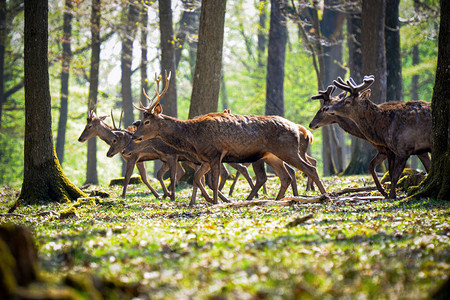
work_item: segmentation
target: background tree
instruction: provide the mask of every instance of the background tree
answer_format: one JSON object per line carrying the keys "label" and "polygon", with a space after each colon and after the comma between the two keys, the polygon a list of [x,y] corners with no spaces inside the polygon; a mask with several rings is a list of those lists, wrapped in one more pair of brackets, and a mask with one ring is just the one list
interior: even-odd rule
{"label": "background tree", "polygon": [[222,52],[224,29],[226,5],[226,0],[203,0],[201,10],[197,53],[190,107],[189,112],[189,119],[202,114],[217,111],[222,69]]}
{"label": "background tree", "polygon": [[275,115],[284,116],[284,69],[286,46],[287,39],[286,20],[284,16],[281,12],[280,3],[278,0],[271,0],[270,24],[268,46],[267,70],[266,81],[266,96],[265,115]]}
{"label": "background tree", "polygon": [[71,25],[72,17],[72,11],[73,7],[72,0],[66,0],[65,3],[64,19],[63,24],[62,51],[62,60],[61,83],[60,98],[61,96],[60,113],[58,124],[58,129],[56,145],[56,152],[61,165],[63,164],[64,158],[64,149],[66,133],[68,110],[69,81],[71,56],[72,56],[71,49],[71,33],[72,29]]}
{"label": "background tree", "polygon": [[402,73],[400,41],[399,5],[400,0],[391,0],[386,2],[385,25],[385,37],[386,59],[386,81],[387,89],[386,91],[387,101],[398,100],[403,100]]}
{"label": "background tree", "polygon": [[438,60],[436,70],[436,76],[432,100],[432,156],[433,156],[430,174],[426,178],[419,186],[423,190],[414,196],[416,197],[429,197],[450,201],[450,121],[449,117],[450,113],[450,102],[448,98],[450,93],[450,1],[440,1],[441,8],[440,27],[439,27]]}
{"label": "background tree", "polygon": [[[100,40],[100,20],[101,16],[100,5],[100,0],[92,0],[91,13],[91,56],[90,69],[89,84],[88,107],[88,112],[96,107],[99,81],[100,50],[101,43]],[[85,184],[98,184],[97,163],[97,137],[87,140],[87,160],[86,179]]]}
{"label": "background tree", "polygon": [[7,5],[6,0],[0,0],[0,127],[1,129],[2,121],[2,115],[4,99],[4,71],[5,55],[6,33],[6,17]]}
{"label": "background tree", "polygon": [[[385,45],[385,0],[363,0],[361,11],[361,63],[362,67],[361,71],[361,75],[375,75],[375,82],[372,88],[372,93],[371,100],[376,103],[386,102],[386,68]],[[365,141],[356,138],[352,147],[353,149],[351,160],[344,174],[366,174],[367,172],[369,163],[376,153],[375,148]],[[355,37],[356,44],[357,20],[358,16],[356,14],[353,18],[354,25],[352,38]],[[357,52],[349,53],[350,61],[353,54],[357,56]],[[361,82],[363,78],[359,78],[353,77],[357,82]],[[356,66],[357,62],[350,64]],[[357,75],[357,71],[353,71]]]}
{"label": "background tree", "polygon": [[123,113],[123,124],[125,127],[130,125],[135,121],[134,114],[131,79],[132,72],[133,44],[137,28],[137,23],[139,15],[139,7],[132,1],[125,1],[124,13],[124,26],[121,31],[122,44],[121,57],[121,90]]}
{"label": "background tree", "polygon": [[[164,113],[170,116],[177,117],[177,96],[176,73],[175,46],[173,24],[172,15],[171,0],[164,1],[159,1],[159,11],[160,29],[161,39],[160,43],[161,51],[161,75],[166,71],[171,73],[170,85],[164,97],[162,98],[161,103],[164,107]],[[163,85],[165,87],[165,81]]]}
{"label": "background tree", "polygon": [[48,1],[25,0],[25,23],[24,27],[25,43],[24,51],[25,73],[25,134],[24,157],[24,174],[22,188],[19,198],[27,203],[33,203],[44,200],[51,201],[62,201],[72,200],[85,195],[75,186],[69,180],[63,172],[56,156],[53,143],[51,125],[51,103],[48,67]]}

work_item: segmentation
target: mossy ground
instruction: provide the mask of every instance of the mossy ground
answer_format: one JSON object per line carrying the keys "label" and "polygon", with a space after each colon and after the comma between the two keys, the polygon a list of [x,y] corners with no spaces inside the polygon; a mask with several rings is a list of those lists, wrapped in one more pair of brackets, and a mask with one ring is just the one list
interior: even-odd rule
{"label": "mossy ground", "polygon": [[[327,204],[296,204],[290,207],[270,207],[216,208],[208,205],[199,197],[195,209],[187,209],[192,188],[186,185],[178,186],[176,201],[156,200],[143,185],[130,185],[126,199],[120,199],[121,187],[100,187],[111,194],[111,198],[80,203],[76,208],[78,218],[61,218],[54,214],[40,213],[46,211],[64,211],[74,203],[20,206],[15,212],[19,217],[0,217],[0,222],[12,222],[29,226],[35,235],[44,277],[56,281],[69,274],[87,272],[124,282],[141,284],[144,298],[178,299],[183,297],[204,298],[215,296],[244,299],[265,298],[297,298],[330,299],[334,298],[405,299],[426,299],[439,287],[450,274],[450,203],[427,199],[387,201],[337,201]],[[357,187],[372,181],[368,176],[324,178],[324,185],[330,192],[349,186]],[[4,188],[1,192],[0,210],[6,212],[18,191]],[[238,182],[232,201],[242,201],[250,190],[244,180]],[[271,177],[268,184],[269,195],[260,194],[260,198],[274,199],[279,183]],[[295,218],[313,213],[313,218],[298,226],[287,228],[287,224]],[[305,195],[304,180],[299,180],[301,193]],[[227,192],[231,181],[223,189]]]}

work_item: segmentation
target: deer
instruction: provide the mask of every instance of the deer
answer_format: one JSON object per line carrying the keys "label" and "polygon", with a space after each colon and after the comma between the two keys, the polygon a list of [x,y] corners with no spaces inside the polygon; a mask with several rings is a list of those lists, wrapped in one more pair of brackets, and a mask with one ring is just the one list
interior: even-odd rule
{"label": "deer", "polygon": [[[113,132],[116,129],[106,124],[105,119],[110,115],[106,115],[97,117],[95,107],[88,111],[87,123],[78,140],[79,142],[83,143],[89,139],[97,136],[110,146],[117,137]],[[123,189],[122,191],[121,198],[126,196],[127,187],[135,164],[138,169],[141,178],[144,183],[150,190],[155,197],[155,198],[160,199],[161,197],[153,187],[149,183],[145,166],[143,161],[159,159],[159,157],[155,152],[150,152],[143,155],[135,154],[126,157],[122,156],[126,163],[126,171]],[[161,180],[164,193],[164,197],[170,196],[162,180]],[[161,169],[168,167],[164,163]]]}
{"label": "deer", "polygon": [[[112,114],[111,113],[114,128],[113,132],[115,136],[112,140],[110,147],[107,153],[107,157],[112,157],[120,152],[122,156],[128,158],[137,153],[144,155],[147,153],[153,153],[157,154],[159,159],[164,162],[163,164],[158,172],[157,177],[163,187],[164,193],[170,195],[171,200],[175,200],[175,185],[185,173],[184,168],[178,163],[182,161],[186,162],[191,168],[195,169],[198,163],[194,157],[188,153],[178,150],[157,138],[151,140],[147,140],[142,143],[137,144],[132,141],[132,135],[140,121],[136,121],[127,130],[116,127]],[[230,165],[244,175],[247,179],[251,188],[255,188],[246,167],[236,163]],[[169,169],[171,173],[170,178],[176,178],[175,182],[171,182],[169,187],[170,193],[166,190],[163,180],[163,176]],[[229,177],[229,173],[223,165],[221,168],[221,184],[218,189],[222,189],[225,179]],[[195,203],[195,193],[193,193],[193,201],[191,198],[191,202]]]}
{"label": "deer", "polygon": [[[161,98],[167,90],[170,78],[165,71],[165,89],[160,94],[158,81],[156,87],[156,101],[149,101],[149,105],[139,107],[134,104],[135,108],[143,112],[143,119],[140,125],[133,134],[133,140],[137,142],[158,137],[174,147],[193,154],[201,161],[200,168],[195,172],[194,181],[200,188],[205,200],[213,204],[217,204],[219,194],[218,181],[221,162],[254,162],[263,159],[273,167],[278,176],[283,173],[288,175],[280,181],[289,183],[293,180],[285,168],[286,163],[302,171],[313,180],[322,194],[326,192],[315,167],[301,157],[299,153],[300,141],[300,133],[298,125],[280,116],[239,115],[224,113],[209,113],[186,121],[162,114]],[[200,186],[200,178],[211,169],[213,198],[209,196],[205,189]],[[284,196],[287,186],[282,186],[277,196],[279,200]],[[144,91],[145,98],[150,99]]]}
{"label": "deer", "polygon": [[[342,99],[330,106],[325,107],[324,111],[329,114],[352,119],[366,139],[374,146],[384,150],[383,154],[388,158],[388,167],[391,181],[389,199],[396,199],[396,187],[397,183],[409,157],[412,155],[418,155],[424,157],[431,151],[431,104],[423,101],[396,102],[390,105],[378,105],[370,100],[371,91],[369,88],[375,80],[373,76],[365,76],[362,83],[358,85],[350,78],[346,83],[340,78],[333,81],[333,84],[347,93]],[[429,161],[425,160],[424,167],[429,170]]]}
{"label": "deer", "polygon": [[[326,110],[328,106],[331,106],[344,98],[347,92],[343,92],[337,96],[331,96],[336,89],[335,85],[329,85],[326,91],[319,91],[320,94],[310,97],[315,100],[322,100],[321,105],[315,116],[313,118],[309,125],[310,128],[314,130],[326,125],[337,124],[346,132],[354,136],[364,140],[368,140],[352,119],[336,115],[329,114]],[[381,185],[376,172],[376,166],[382,163],[387,157],[387,151],[384,146],[372,144],[378,152],[369,164],[369,171],[379,192],[388,199],[388,195]],[[431,161],[428,153],[423,153],[417,155],[428,172],[431,165]],[[380,107],[387,108],[403,103],[399,101],[390,101],[379,104]]]}

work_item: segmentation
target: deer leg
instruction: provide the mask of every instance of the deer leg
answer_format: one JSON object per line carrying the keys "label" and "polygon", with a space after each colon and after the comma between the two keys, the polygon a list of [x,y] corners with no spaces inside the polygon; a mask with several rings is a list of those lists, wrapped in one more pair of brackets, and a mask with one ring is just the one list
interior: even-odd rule
{"label": "deer leg", "polygon": [[135,164],[137,160],[137,156],[134,156],[126,160],[126,169],[123,187],[123,191],[122,192],[121,197],[125,198],[127,189],[127,185],[129,184],[130,178],[132,174]]}
{"label": "deer leg", "polygon": [[163,199],[164,199],[170,196],[170,195],[164,183],[163,177],[165,173],[169,170],[169,166],[167,162],[163,161],[163,163],[157,173],[157,178],[160,183],[163,190]]}
{"label": "deer leg", "polygon": [[396,189],[397,183],[406,164],[408,157],[402,157],[394,156],[394,159],[389,160],[389,173],[391,181],[391,189],[389,194],[389,198],[392,199],[396,199]]}
{"label": "deer leg", "polygon": [[155,198],[159,200],[160,199],[160,195],[157,192],[150,184],[148,180],[147,174],[144,162],[139,162],[135,164],[137,165],[136,166],[139,171],[141,178],[144,183],[150,190],[155,197]]}
{"label": "deer leg", "polygon": [[229,178],[230,174],[226,167],[225,167],[223,163],[222,163],[220,167],[220,180],[219,187],[218,187],[220,191],[222,190],[225,184],[227,179]]}
{"label": "deer leg", "polygon": [[[311,178],[307,176],[307,180],[306,191],[314,191],[315,189],[313,182]],[[307,161],[312,165],[315,167],[317,166],[317,160],[314,158],[306,154],[305,153],[306,161]]]}
{"label": "deer leg", "polygon": [[203,184],[202,183],[202,178],[205,174],[205,173],[209,171],[210,167],[209,164],[205,163],[202,163],[199,168],[195,171],[194,176],[194,182],[200,189],[202,194],[207,202],[214,204],[215,204],[213,200],[208,194]]}
{"label": "deer leg", "polygon": [[[272,155],[269,156],[265,158],[265,160],[273,169],[277,175],[280,179],[281,185],[278,193],[276,197],[276,200],[283,198],[287,189],[291,183],[293,179],[292,178],[289,174],[285,167],[286,165],[284,162],[277,157]],[[294,177],[295,175],[295,170],[294,172]]]}
{"label": "deer leg", "polygon": [[[247,181],[251,189],[255,188],[254,187],[251,177],[246,166],[242,164],[236,163],[230,163],[229,165],[236,169],[240,174],[242,174]],[[235,184],[234,181],[233,184]],[[231,188],[230,189],[231,191]],[[231,197],[231,194],[230,195]]]}
{"label": "deer leg", "polygon": [[170,187],[170,198],[173,202],[175,199],[175,190],[177,179],[177,173],[178,157],[175,155],[173,156],[168,157],[167,162],[169,164],[170,178],[171,183],[169,187]]}
{"label": "deer leg", "polygon": [[238,178],[241,173],[238,171],[236,171],[236,174],[232,184],[231,184],[229,192],[229,196],[231,197],[233,193],[235,186],[238,180]]}
{"label": "deer leg", "polygon": [[256,182],[254,187],[249,195],[245,200],[249,200],[253,199],[259,190],[264,184],[267,180],[267,175],[264,167],[264,160],[262,159],[252,163],[253,168],[256,178]]}
{"label": "deer leg", "polygon": [[381,185],[377,176],[376,171],[376,166],[380,164],[386,159],[387,155],[382,153],[378,152],[374,158],[371,161],[369,165],[369,170],[372,176],[376,186],[379,192],[386,198],[388,197],[387,193],[386,192]]}
{"label": "deer leg", "polygon": [[428,152],[424,153],[416,156],[421,160],[421,161],[427,173],[429,173],[431,166],[431,161],[430,156]]}
{"label": "deer leg", "polygon": [[[293,195],[296,196],[298,196],[298,191],[296,179],[296,173],[294,169],[290,166],[286,164],[284,164],[284,166],[289,174],[291,178],[291,186],[293,191]],[[308,179],[309,181],[309,177],[307,177]]]}
{"label": "deer leg", "polygon": [[325,195],[326,191],[320,179],[316,168],[301,158],[301,157],[297,152],[293,153],[285,152],[287,153],[280,153],[281,155],[279,158],[289,164],[293,166],[303,172],[313,180],[313,181],[318,187],[321,193]]}

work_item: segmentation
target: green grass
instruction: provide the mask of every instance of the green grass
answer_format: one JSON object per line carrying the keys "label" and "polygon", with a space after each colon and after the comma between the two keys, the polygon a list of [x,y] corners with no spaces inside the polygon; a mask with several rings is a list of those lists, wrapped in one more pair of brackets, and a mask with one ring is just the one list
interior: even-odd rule
{"label": "green grass", "polygon": [[[19,207],[14,213],[26,215],[21,217],[1,217],[0,223],[11,222],[28,225],[35,234],[43,275],[56,281],[69,273],[87,272],[131,283],[141,282],[142,293],[152,298],[177,299],[182,297],[205,298],[216,296],[244,299],[262,298],[347,299],[363,298],[374,299],[424,299],[429,297],[450,274],[450,204],[427,199],[421,200],[371,201],[298,204],[288,207],[273,207],[217,208],[210,206],[200,197],[194,209],[187,209],[191,188],[186,185],[179,186],[176,201],[157,200],[142,185],[129,187],[126,200],[119,198],[121,187],[95,187],[111,193],[111,197],[95,205],[84,204],[77,208],[79,218],[60,219],[56,214],[38,214],[44,211],[62,211],[72,204],[48,204]],[[331,192],[347,186],[361,186],[363,181],[370,181],[368,177],[352,177],[324,178],[325,185]],[[5,212],[15,197],[16,189],[2,189],[1,194],[0,210]],[[242,201],[249,191],[246,183],[240,180],[232,201]],[[260,198],[274,198],[279,183],[272,177],[268,185],[269,195],[260,194]],[[285,226],[295,218],[313,213],[313,219],[291,228]],[[300,191],[304,194],[304,180],[300,180]],[[227,193],[231,181],[224,187]]]}

